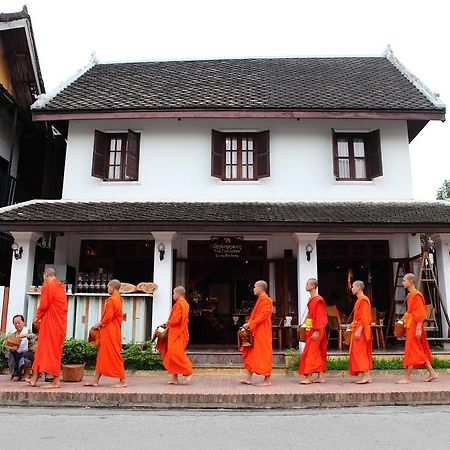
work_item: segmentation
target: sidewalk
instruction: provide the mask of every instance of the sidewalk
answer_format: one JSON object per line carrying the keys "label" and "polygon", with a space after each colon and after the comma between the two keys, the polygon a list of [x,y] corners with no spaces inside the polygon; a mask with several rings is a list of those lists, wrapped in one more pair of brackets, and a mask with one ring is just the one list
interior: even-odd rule
{"label": "sidewalk", "polygon": [[[205,373],[195,374],[191,385],[167,385],[168,375],[162,372],[151,373],[146,376],[128,376],[128,388],[120,389],[108,387],[114,380],[102,378],[103,385],[96,388],[87,388],[83,384],[89,377],[78,383],[62,383],[62,388],[55,390],[45,390],[40,387],[32,388],[22,382],[11,382],[9,376],[5,375],[0,376],[0,406],[56,406],[120,408],[324,408],[361,406],[450,404],[450,375],[443,370],[438,381],[430,383],[421,382],[423,375],[415,374],[414,383],[407,385],[398,385],[393,382],[402,374],[374,374],[373,383],[363,386],[352,383],[350,378],[339,373],[330,374],[326,384],[300,385],[298,376],[279,374],[274,375],[271,387],[249,386],[238,383],[241,375],[236,373]],[[262,377],[255,377],[254,382],[261,381]]]}

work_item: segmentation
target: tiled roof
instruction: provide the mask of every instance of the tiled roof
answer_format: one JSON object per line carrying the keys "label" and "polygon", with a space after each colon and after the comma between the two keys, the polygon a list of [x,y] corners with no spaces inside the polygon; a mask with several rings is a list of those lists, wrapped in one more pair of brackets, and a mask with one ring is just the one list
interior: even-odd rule
{"label": "tiled roof", "polygon": [[312,57],[308,58],[244,59],[100,64],[94,65],[55,96],[38,103],[35,107],[35,112],[92,111],[130,110],[134,111],[187,110],[319,110],[444,111],[444,106],[436,102],[417,87],[419,82],[386,57]]}
{"label": "tiled roof", "polygon": [[450,202],[396,202],[384,203],[354,202],[246,203],[195,203],[129,202],[84,202],[62,201],[37,201],[0,209],[0,230],[29,229],[44,225],[50,227],[64,225],[79,225],[90,226],[94,224],[106,228],[113,226],[131,226],[139,224],[177,226],[190,225],[196,226],[246,224],[250,224],[257,229],[268,225],[283,226],[323,225],[384,226],[388,228],[404,225],[442,226],[450,230]]}

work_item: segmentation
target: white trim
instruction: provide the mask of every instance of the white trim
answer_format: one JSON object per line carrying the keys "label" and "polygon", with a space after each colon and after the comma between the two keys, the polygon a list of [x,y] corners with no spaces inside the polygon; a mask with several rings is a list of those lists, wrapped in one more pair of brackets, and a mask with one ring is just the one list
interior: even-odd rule
{"label": "white trim", "polygon": [[443,108],[446,106],[439,97],[439,94],[435,93],[430,89],[420,80],[405,67],[394,55],[392,50],[390,46],[387,46],[385,53],[385,57],[394,65],[397,69],[401,73],[435,106],[439,108]]}
{"label": "white trim", "polygon": [[87,65],[86,65],[80,69],[74,74],[66,80],[59,84],[52,92],[45,94],[39,95],[37,100],[31,105],[31,110],[38,110],[45,107],[51,100],[75,81],[83,75],[89,70],[93,67],[98,64],[98,61],[94,52],[93,52]]}

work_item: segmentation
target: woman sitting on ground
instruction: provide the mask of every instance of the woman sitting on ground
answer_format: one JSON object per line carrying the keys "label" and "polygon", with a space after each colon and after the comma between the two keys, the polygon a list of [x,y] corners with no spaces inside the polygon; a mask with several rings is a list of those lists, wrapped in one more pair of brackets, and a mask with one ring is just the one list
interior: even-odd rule
{"label": "woman sitting on ground", "polygon": [[30,374],[30,369],[34,359],[34,353],[29,348],[29,342],[28,338],[32,338],[33,335],[29,334],[26,326],[25,328],[24,317],[21,315],[15,315],[13,318],[13,322],[16,332],[11,335],[16,338],[16,342],[11,342],[15,339],[7,340],[6,339],[5,344],[9,351],[8,354],[8,363],[12,381],[18,381],[28,379]]}

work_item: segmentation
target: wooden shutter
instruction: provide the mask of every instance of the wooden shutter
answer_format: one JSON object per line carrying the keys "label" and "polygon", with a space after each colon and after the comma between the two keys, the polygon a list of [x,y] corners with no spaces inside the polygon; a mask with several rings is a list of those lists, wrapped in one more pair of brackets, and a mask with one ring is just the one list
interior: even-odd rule
{"label": "wooden shutter", "polygon": [[380,137],[380,130],[378,130],[368,133],[365,139],[365,146],[367,162],[367,178],[372,179],[383,175],[382,164],[381,152]]}
{"label": "wooden shutter", "polygon": [[211,176],[218,177],[216,178],[224,179],[224,170],[225,148],[225,140],[224,133],[214,130],[212,130],[211,158]]}
{"label": "wooden shutter", "polygon": [[102,132],[98,130],[95,130],[94,143],[93,153],[92,172],[92,176],[97,178],[106,179],[106,160],[108,152],[108,142],[109,142],[107,134]]}
{"label": "wooden shutter", "polygon": [[337,140],[337,136],[333,128],[332,130],[332,139],[333,159],[333,172],[336,179],[339,179],[339,164],[338,159]]}
{"label": "wooden shutter", "polygon": [[126,163],[125,174],[128,179],[134,180],[138,180],[139,170],[139,164],[140,142],[140,134],[135,132],[131,130],[128,130],[127,139]]}
{"label": "wooden shutter", "polygon": [[257,179],[271,176],[270,175],[270,147],[269,130],[258,133],[256,136],[256,177]]}

